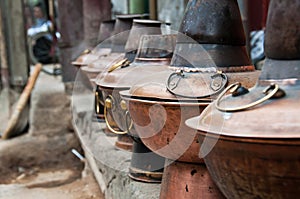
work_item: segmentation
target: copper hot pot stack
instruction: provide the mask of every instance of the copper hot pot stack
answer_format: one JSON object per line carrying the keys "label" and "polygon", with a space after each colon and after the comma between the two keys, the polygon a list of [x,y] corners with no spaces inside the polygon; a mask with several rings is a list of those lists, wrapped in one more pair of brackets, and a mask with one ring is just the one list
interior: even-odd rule
{"label": "copper hot pot stack", "polygon": [[[148,75],[157,73],[163,70],[170,62],[175,44],[176,35],[161,35],[161,26],[162,22],[151,20],[141,20],[135,19],[125,47],[125,51],[124,62],[116,65],[114,64],[99,76],[96,82],[103,95],[105,102],[104,114],[105,116],[106,124],[111,131],[118,135],[118,139],[115,145],[119,148],[124,149],[132,150],[132,156],[129,176],[134,179],[145,182],[161,182],[162,173],[165,159],[152,152],[143,144],[135,134],[133,129],[128,130],[126,104],[122,102],[119,92],[123,90],[128,90],[137,81]],[[116,123],[119,129],[114,129],[110,123]],[[129,139],[133,138],[133,142],[124,141],[123,138]],[[152,45],[161,46],[160,49],[154,49]]]}
{"label": "copper hot pot stack", "polygon": [[177,38],[174,54],[170,66],[159,73],[151,74],[139,81],[128,90],[120,92],[122,98],[126,104],[133,127],[136,133],[145,145],[155,153],[166,158],[165,168],[161,188],[160,198],[224,198],[212,181],[203,161],[198,155],[200,148],[195,129],[189,127],[184,123],[187,119],[199,115],[224,89],[227,84],[231,84],[237,81],[242,82],[248,87],[254,86],[259,74],[251,63],[245,48],[245,37],[238,5],[236,0],[191,0],[188,4]]}
{"label": "copper hot pot stack", "polygon": [[254,87],[248,89],[240,82],[232,84],[221,93],[218,99],[204,110],[200,116],[187,120],[187,126],[198,130],[201,147],[200,153],[204,160],[213,180],[226,198],[297,198],[300,194],[300,121],[299,113],[300,105],[299,101],[300,97],[300,23],[300,0],[271,0],[265,33],[265,51],[266,59],[259,79]]}

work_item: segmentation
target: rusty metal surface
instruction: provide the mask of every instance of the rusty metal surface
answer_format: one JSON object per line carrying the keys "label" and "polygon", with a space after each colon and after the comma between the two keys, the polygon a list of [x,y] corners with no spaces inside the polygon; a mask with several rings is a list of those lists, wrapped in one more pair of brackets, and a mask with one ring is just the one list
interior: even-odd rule
{"label": "rusty metal surface", "polygon": [[300,19],[300,1],[296,0],[288,0],[284,1],[278,0],[271,0],[270,3],[267,23],[266,27],[265,40],[265,51],[266,57],[274,59],[300,59],[300,24],[298,23]]}
{"label": "rusty metal surface", "polygon": [[220,199],[225,198],[220,192],[216,186],[211,179],[206,167],[204,164],[188,164],[180,162],[173,162],[165,168],[160,195],[160,199],[178,198],[191,199],[199,198],[208,199]]}

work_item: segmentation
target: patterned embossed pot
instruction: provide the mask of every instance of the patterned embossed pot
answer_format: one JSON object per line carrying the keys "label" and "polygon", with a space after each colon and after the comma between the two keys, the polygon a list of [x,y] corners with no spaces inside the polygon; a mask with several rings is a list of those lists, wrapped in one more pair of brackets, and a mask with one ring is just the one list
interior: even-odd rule
{"label": "patterned embossed pot", "polygon": [[[272,0],[270,4],[265,35],[265,53],[267,58],[262,70],[262,73],[256,85],[247,92],[240,92],[244,85],[239,83],[232,84],[222,93],[216,101],[212,104],[198,117],[187,120],[187,125],[198,130],[201,147],[200,154],[204,159],[213,180],[227,198],[297,198],[300,194],[299,186],[300,182],[300,121],[299,117],[300,81],[300,50],[299,46],[300,36],[300,12],[300,0]],[[224,97],[225,93],[229,94]]]}

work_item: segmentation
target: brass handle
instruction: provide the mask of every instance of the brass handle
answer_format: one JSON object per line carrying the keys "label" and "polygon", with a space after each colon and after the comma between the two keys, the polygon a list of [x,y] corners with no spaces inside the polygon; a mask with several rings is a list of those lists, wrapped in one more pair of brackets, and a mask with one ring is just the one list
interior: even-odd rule
{"label": "brass handle", "polygon": [[281,90],[277,84],[272,84],[263,91],[265,92],[263,92],[266,96],[256,101],[249,104],[233,108],[230,108],[220,107],[220,102],[223,97],[229,90],[233,93],[242,86],[241,85],[238,81],[237,83],[232,84],[229,86],[220,94],[215,103],[215,107],[220,111],[225,112],[233,112],[242,111],[251,108],[260,104],[272,98],[280,98],[285,96],[285,94],[283,90]]}
{"label": "brass handle", "polygon": [[[107,109],[113,109],[114,103],[115,103],[113,98],[110,94],[106,99],[105,101],[104,110],[104,114],[105,122],[107,126],[108,129],[115,134],[119,135],[123,135],[128,133],[128,130],[124,131],[117,131],[114,129],[113,129],[108,120],[107,115]],[[132,127],[132,123],[131,125],[128,129]]]}
{"label": "brass handle", "polygon": [[120,61],[111,66],[108,70],[109,73],[115,70],[120,67],[124,67],[129,65],[130,63],[130,61],[126,58],[124,59],[123,59]]}

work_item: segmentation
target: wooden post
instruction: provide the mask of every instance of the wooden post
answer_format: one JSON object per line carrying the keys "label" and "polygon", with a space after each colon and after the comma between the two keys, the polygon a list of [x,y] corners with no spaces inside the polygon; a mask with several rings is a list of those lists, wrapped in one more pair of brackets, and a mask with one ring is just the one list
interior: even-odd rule
{"label": "wooden post", "polygon": [[4,42],[3,46],[6,50],[3,55],[2,59],[2,64],[7,65],[9,73],[10,79],[10,84],[14,87],[23,87],[26,83],[28,78],[29,68],[29,64],[27,43],[27,39],[24,20],[23,9],[23,0],[13,0],[15,1],[7,0],[2,0],[0,3],[2,22],[3,34]]}
{"label": "wooden post", "polygon": [[157,0],[149,0],[149,6],[150,10],[149,8],[150,14],[150,19],[155,20],[157,20]]}

